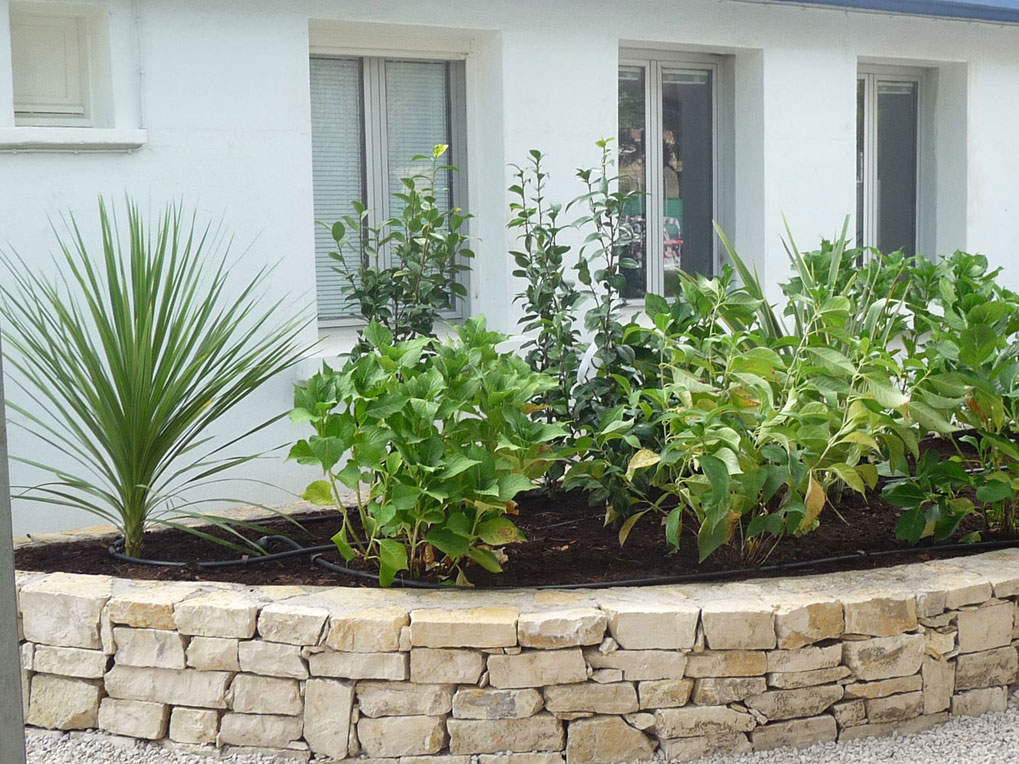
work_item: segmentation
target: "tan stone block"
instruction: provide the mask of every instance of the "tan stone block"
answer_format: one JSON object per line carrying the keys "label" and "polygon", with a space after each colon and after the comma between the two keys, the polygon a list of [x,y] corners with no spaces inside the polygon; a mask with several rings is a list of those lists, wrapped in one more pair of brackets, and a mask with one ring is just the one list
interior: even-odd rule
{"label": "tan stone block", "polygon": [[113,635],[116,648],[115,659],[118,664],[129,666],[174,669],[184,669],[186,665],[185,654],[186,638],[175,631],[131,628],[118,626],[113,629]]}
{"label": "tan stone block", "polygon": [[850,672],[846,666],[838,666],[833,668],[827,668],[798,672],[768,673],[767,678],[767,684],[778,689],[794,689],[836,682],[848,676]]}
{"label": "tan stone block", "polygon": [[587,675],[586,666],[582,652],[578,647],[560,650],[526,652],[518,655],[490,655],[487,664],[491,686],[498,688],[524,688],[586,681]]}
{"label": "tan stone block", "polygon": [[112,597],[108,602],[107,611],[111,622],[132,627],[165,630],[174,630],[176,626],[173,618],[174,606],[198,591],[197,585],[178,583],[163,583],[161,584],[133,590]]}
{"label": "tan stone block", "polygon": [[959,612],[957,620],[959,649],[961,653],[979,652],[1010,644],[1013,628],[1014,607],[1011,602],[997,602],[997,603],[974,609],[969,609]]}
{"label": "tan stone block", "polygon": [[485,655],[475,651],[458,649],[441,649],[415,648],[410,651],[410,681],[416,683],[457,684],[476,684],[485,666]]}
{"label": "tan stone block", "polygon": [[[239,591],[232,589],[215,591],[186,600],[175,605],[174,610],[174,622],[179,633],[189,635],[249,639],[254,636],[256,629],[257,608],[255,602],[248,599]],[[240,720],[232,724],[241,725],[246,721]]]}
{"label": "tan stone block", "polygon": [[410,623],[409,613],[401,607],[383,607],[363,610],[349,614],[335,615],[331,618],[329,629],[325,642],[329,646],[336,650],[366,653],[400,651],[400,631]]}
{"label": "tan stone block", "polygon": [[604,669],[593,669],[589,680],[601,684],[620,682],[624,680],[623,672],[619,669]]}
{"label": "tan stone block", "polygon": [[713,650],[738,650],[773,649],[777,644],[774,612],[770,606],[761,601],[751,599],[728,598],[704,603],[701,607],[701,619],[708,647]]}
{"label": "tan stone block", "polygon": [[836,703],[832,707],[832,712],[835,719],[838,724],[842,728],[864,724],[866,721],[866,704],[864,700],[853,700]]}
{"label": "tan stone block", "polygon": [[837,739],[838,731],[835,719],[829,715],[772,723],[758,727],[751,732],[751,740],[755,750],[765,750],[783,747],[805,747],[816,743],[833,741]]}
{"label": "tan stone block", "polygon": [[241,670],[245,672],[269,676],[305,679],[310,675],[302,657],[300,645],[255,640],[240,642],[238,648],[238,658]]}
{"label": "tan stone block", "polygon": [[543,712],[534,716],[521,719],[481,720],[449,719],[447,724],[450,737],[449,749],[454,754],[494,753],[501,752],[561,751],[564,746],[564,736],[562,723],[550,714]]}
{"label": "tan stone block", "polygon": [[1015,683],[1019,672],[1019,655],[1014,647],[1009,646],[977,653],[959,655],[956,660],[955,679],[955,691],[978,689],[998,685],[1011,685]]}
{"label": "tan stone block", "polygon": [[357,700],[362,714],[371,717],[394,716],[443,716],[451,711],[455,685],[430,685],[401,682],[363,681],[358,683],[356,690]]}
{"label": "tan stone block", "polygon": [[918,625],[915,599],[913,595],[888,592],[871,594],[866,593],[843,599],[846,633],[868,635],[878,637],[888,637],[915,630]]}
{"label": "tan stone block", "polygon": [[96,727],[101,687],[98,682],[36,673],[31,679],[31,685],[29,709],[26,720],[27,724],[48,729],[68,730],[77,729],[90,729]]}
{"label": "tan stone block", "polygon": [[479,758],[479,764],[564,764],[564,758],[560,753],[552,752],[532,752],[524,753],[483,754]]}
{"label": "tan stone block", "polygon": [[858,680],[869,681],[916,674],[920,669],[925,651],[925,640],[922,634],[910,634],[856,641],[843,642],[843,662],[850,668]]}
{"label": "tan stone block", "polygon": [[404,717],[362,718],[357,723],[358,736],[363,751],[370,756],[406,756],[438,753],[446,744],[447,736],[443,717],[406,716]]}
{"label": "tan stone block", "polygon": [[611,635],[622,648],[630,650],[665,649],[672,650],[693,648],[696,641],[696,633],[701,609],[696,604],[681,602],[662,603],[637,601],[631,602],[613,601],[601,604],[608,617],[608,624]]}
{"label": "tan stone block", "polygon": [[224,744],[278,748],[286,748],[301,737],[303,726],[301,717],[281,715],[231,713],[224,713],[221,721],[218,742]]}
{"label": "tan stone block", "polygon": [[358,751],[348,746],[352,736],[356,742],[355,731],[351,724],[354,695],[353,685],[348,682],[325,679],[309,679],[305,684],[304,715],[304,737],[315,754],[341,760],[348,755],[356,755]]}
{"label": "tan stone block", "polygon": [[952,697],[951,706],[951,714],[958,715],[975,716],[990,712],[999,712],[1007,710],[1008,690],[1004,687],[978,689],[958,693]]}
{"label": "tan stone block", "polygon": [[732,651],[708,651],[700,653],[692,653],[687,656],[686,676],[698,678],[709,677],[762,676],[766,673],[767,661],[765,653],[758,651],[730,650]]}
{"label": "tan stone block", "polygon": [[947,720],[947,714],[940,713],[927,716],[920,716],[904,721],[889,722],[878,724],[865,724],[842,729],[839,736],[839,742],[848,742],[854,740],[872,737],[885,737],[893,735],[904,736],[915,734],[938,725]]}
{"label": "tan stone block", "polygon": [[725,705],[741,701],[750,696],[764,693],[767,689],[767,683],[764,677],[726,677],[724,678],[701,678],[696,680],[692,696],[695,704],[712,706]]}
{"label": "tan stone block", "polygon": [[297,680],[241,674],[235,677],[230,690],[232,697],[232,710],[245,714],[271,714],[291,716],[299,715],[304,711]]}
{"label": "tan stone block", "polygon": [[328,651],[308,655],[309,668],[311,675],[354,679],[384,679],[398,681],[406,681],[408,674],[408,654],[393,652],[385,653],[360,653]]}
{"label": "tan stone block", "polygon": [[410,613],[410,633],[413,647],[472,647],[477,648],[513,646],[517,644],[517,609],[509,607],[485,607],[461,610],[417,610]]}
{"label": "tan stone block", "polygon": [[674,739],[661,740],[661,747],[667,762],[686,762],[695,761],[713,755],[736,754],[751,753],[752,747],[745,733],[720,733]]}
{"label": "tan stone block", "polygon": [[187,663],[190,667],[201,670],[222,671],[240,671],[240,666],[238,658],[239,646],[239,640],[235,639],[196,636],[191,639],[186,652]]}
{"label": "tan stone block", "polygon": [[472,757],[464,755],[437,754],[439,755],[429,755],[403,756],[399,758],[399,764],[471,764]]}
{"label": "tan stone block", "polygon": [[947,710],[950,706],[951,698],[955,690],[955,666],[946,660],[937,660],[929,657],[925,657],[922,669],[922,674],[924,698],[924,714],[932,714]]}
{"label": "tan stone block", "polygon": [[263,640],[303,646],[319,644],[329,612],[323,608],[295,604],[283,601],[271,603],[262,608],[257,621],[258,634]]}
{"label": "tan stone block", "polygon": [[797,649],[784,649],[769,651],[767,655],[767,673],[790,673],[832,668],[839,666],[842,659],[842,649],[841,644],[835,644],[823,647],[811,646]]}
{"label": "tan stone block", "polygon": [[599,644],[603,639],[607,626],[607,615],[597,608],[573,608],[521,614],[518,619],[517,628],[519,644],[524,647],[550,649]]}
{"label": "tan stone block", "polygon": [[688,679],[668,679],[664,680],[641,681],[638,686],[639,694],[640,709],[650,709],[680,707],[686,705],[689,700],[693,688],[694,680]]}
{"label": "tan stone block", "polygon": [[797,649],[819,641],[840,638],[844,631],[845,623],[842,603],[834,599],[826,599],[814,594],[796,599],[781,597],[775,611],[775,626],[778,647],[785,649]]}
{"label": "tan stone block", "polygon": [[131,700],[138,700],[193,707],[226,708],[226,690],[231,678],[232,673],[222,672],[131,667],[116,664],[105,676],[104,680],[106,692],[112,697]]}
{"label": "tan stone block", "polygon": [[169,726],[169,737],[172,741],[188,744],[215,744],[219,728],[219,712],[212,710],[177,707],[172,709]]}
{"label": "tan stone block", "polygon": [[1019,550],[1011,549],[1004,549],[953,560],[952,563],[960,568],[970,571],[986,579],[992,585],[994,597],[1004,599],[1019,596]]}
{"label": "tan stone block", "polygon": [[627,723],[639,730],[644,731],[653,731],[656,721],[654,714],[647,712],[636,712],[627,714],[623,716]]}
{"label": "tan stone block", "polygon": [[100,616],[111,592],[111,578],[104,576],[53,573],[24,584],[20,593],[19,602],[25,639],[41,644],[92,649],[103,649],[100,634]]}
{"label": "tan stone block", "polygon": [[545,708],[552,712],[592,712],[600,714],[622,714],[635,712],[639,709],[636,690],[631,683],[605,684],[581,683],[577,684],[548,687],[544,690]]}
{"label": "tan stone block", "polygon": [[683,677],[687,662],[687,653],[659,650],[616,650],[604,653],[597,649],[590,648],[583,651],[584,657],[593,669],[614,669],[622,671],[623,677],[626,681],[679,679]]}
{"label": "tan stone block", "polygon": [[660,738],[675,738],[722,734],[736,732],[748,732],[756,726],[754,718],[749,714],[723,706],[688,706],[690,707],[661,709],[655,711],[656,721],[656,732]]}
{"label": "tan stone block", "polygon": [[544,704],[541,694],[535,689],[486,689],[460,688],[453,697],[452,710],[454,717],[472,719],[512,719],[529,717],[539,712]]}
{"label": "tan stone block", "polygon": [[881,698],[900,693],[916,692],[922,688],[923,681],[920,675],[913,675],[906,677],[899,677],[871,682],[849,684],[845,686],[845,698],[850,699],[866,699]]}
{"label": "tan stone block", "polygon": [[166,735],[169,712],[169,705],[140,701],[120,700],[107,697],[102,700],[98,714],[98,728],[113,734],[149,740],[162,739]]}
{"label": "tan stone block", "polygon": [[872,723],[880,723],[902,721],[920,716],[923,712],[924,702],[923,692],[918,691],[908,693],[875,698],[866,700],[868,720]]}
{"label": "tan stone block", "polygon": [[[77,678],[100,679],[105,674],[108,662],[108,656],[100,650],[88,650],[80,648],[58,647],[38,644],[31,653],[31,661],[25,668],[36,672]],[[32,647],[31,643],[24,644]]]}
{"label": "tan stone block", "polygon": [[571,764],[615,764],[619,762],[647,761],[653,758],[657,745],[653,740],[618,717],[614,716],[596,716],[592,718],[575,721],[569,724],[566,751],[567,762]]}
{"label": "tan stone block", "polygon": [[956,646],[956,642],[957,632],[953,630],[946,632],[941,632],[932,630],[928,630],[924,634],[926,641],[926,650],[927,654],[937,659],[953,656]]}
{"label": "tan stone block", "polygon": [[798,717],[815,716],[823,712],[836,702],[842,699],[844,692],[840,685],[824,685],[792,690],[774,690],[745,699],[745,705],[762,714],[770,721],[778,721]]}

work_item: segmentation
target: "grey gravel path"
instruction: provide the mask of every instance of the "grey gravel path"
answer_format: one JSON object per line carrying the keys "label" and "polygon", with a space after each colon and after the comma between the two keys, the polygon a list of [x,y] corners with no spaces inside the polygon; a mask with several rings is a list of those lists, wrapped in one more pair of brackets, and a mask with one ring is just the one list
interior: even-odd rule
{"label": "grey gravel path", "polygon": [[[863,739],[844,744],[827,743],[797,750],[785,749],[738,756],[717,756],[702,760],[701,764],[868,764],[874,762],[897,762],[909,764],[1019,764],[1019,705],[1013,696],[1008,711],[971,718],[955,717],[939,727],[910,736]],[[282,759],[262,756],[242,755],[212,757],[145,744],[134,745],[96,733],[82,733],[73,736],[28,732],[28,764],[146,764],[150,762],[176,764],[281,764]]]}

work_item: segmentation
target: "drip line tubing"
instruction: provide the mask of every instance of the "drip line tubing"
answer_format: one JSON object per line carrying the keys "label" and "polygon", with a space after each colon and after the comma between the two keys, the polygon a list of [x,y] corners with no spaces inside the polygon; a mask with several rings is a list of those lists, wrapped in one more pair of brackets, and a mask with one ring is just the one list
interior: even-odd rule
{"label": "drip line tubing", "polygon": [[[636,587],[712,581],[740,577],[750,577],[809,569],[817,566],[878,559],[892,556],[914,554],[988,551],[1019,546],[1019,540],[1001,540],[971,543],[959,543],[872,552],[859,551],[855,553],[745,569],[734,569],[698,572],[658,577],[576,583],[520,586],[465,587],[448,584],[428,582],[396,576],[392,586],[417,589],[459,589],[506,591],[515,589],[548,590],[604,589],[615,587]],[[264,550],[276,546],[291,547],[283,551],[256,555],[246,554],[234,559],[196,562],[194,566],[200,569],[218,569],[249,566],[310,554],[309,562],[326,570],[378,583],[378,574],[351,569],[324,559],[323,553],[335,550],[333,543],[306,547],[285,536],[270,535],[259,538],[255,545]],[[108,547],[109,555],[122,562],[159,567],[180,568],[189,567],[188,562],[153,560],[129,556],[124,553],[124,541],[121,537]]]}

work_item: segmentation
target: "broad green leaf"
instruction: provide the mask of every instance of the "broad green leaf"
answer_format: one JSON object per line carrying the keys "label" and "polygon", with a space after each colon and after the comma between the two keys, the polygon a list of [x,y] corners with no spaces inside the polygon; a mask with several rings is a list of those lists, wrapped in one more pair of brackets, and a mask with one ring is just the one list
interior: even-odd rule
{"label": "broad green leaf", "polygon": [[468,557],[480,565],[486,570],[493,573],[497,573],[502,572],[502,567],[497,557],[488,549],[477,547],[473,547],[468,550]]}
{"label": "broad green leaf", "polygon": [[620,527],[618,534],[618,538],[620,546],[625,545],[627,538],[635,525],[648,510],[644,510],[631,515],[624,521]]}
{"label": "broad green leaf", "polygon": [[900,516],[896,523],[895,528],[896,537],[905,541],[911,544],[916,544],[924,536],[928,523],[927,519],[921,507],[917,506]]}
{"label": "broad green leaf", "polygon": [[404,545],[398,541],[391,539],[382,539],[378,541],[380,563],[396,571],[404,570],[408,569],[408,564],[407,551]]}
{"label": "broad green leaf", "polygon": [[855,375],[857,370],[850,360],[837,350],[827,347],[809,347],[805,349],[813,358],[816,363],[830,373],[837,376],[842,375]]}
{"label": "broad green leaf", "polygon": [[315,481],[307,487],[301,498],[313,504],[321,506],[331,506],[335,505],[335,500],[330,483],[326,481]]}
{"label": "broad green leaf", "polygon": [[488,545],[495,546],[501,546],[507,544],[521,542],[526,540],[519,528],[506,517],[494,517],[480,523],[477,528],[477,536]]}
{"label": "broad green leaf", "polygon": [[462,536],[443,528],[434,528],[425,535],[424,541],[431,544],[445,554],[454,559],[459,559],[467,554],[469,546],[469,541]]}

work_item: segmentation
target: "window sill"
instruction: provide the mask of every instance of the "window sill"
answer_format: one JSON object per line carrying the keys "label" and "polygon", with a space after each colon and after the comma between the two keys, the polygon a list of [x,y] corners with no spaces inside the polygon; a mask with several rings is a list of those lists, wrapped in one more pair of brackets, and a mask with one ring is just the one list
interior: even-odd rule
{"label": "window sill", "polygon": [[72,127],[51,127],[19,126],[10,128],[0,128],[0,152],[65,152],[74,153],[97,152],[132,152],[142,147],[147,141],[147,131],[142,129]]}

